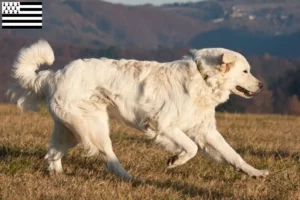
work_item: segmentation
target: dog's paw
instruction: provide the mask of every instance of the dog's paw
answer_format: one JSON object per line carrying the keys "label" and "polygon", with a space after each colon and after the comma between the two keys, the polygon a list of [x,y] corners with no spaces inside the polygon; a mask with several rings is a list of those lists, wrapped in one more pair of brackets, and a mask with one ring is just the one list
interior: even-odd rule
{"label": "dog's paw", "polygon": [[172,168],[177,166],[175,162],[179,159],[179,156],[177,155],[173,156],[172,156],[168,158],[167,162],[167,166],[168,168]]}
{"label": "dog's paw", "polygon": [[50,165],[45,171],[49,173],[50,175],[57,174],[64,174],[64,170],[61,168],[56,168],[52,166],[54,165]]}
{"label": "dog's paw", "polygon": [[121,179],[125,181],[130,182],[134,180],[134,178],[131,174],[127,173],[128,174],[125,174],[119,177],[121,178]]}
{"label": "dog's paw", "polygon": [[106,166],[105,171],[108,173],[112,173],[123,180],[127,181],[131,181],[133,178],[133,176],[126,171],[126,170],[121,167],[121,165],[117,165],[113,164],[114,165],[110,165]]}
{"label": "dog's paw", "polygon": [[265,177],[269,175],[269,171],[267,170],[256,170],[256,171],[248,175],[254,178]]}

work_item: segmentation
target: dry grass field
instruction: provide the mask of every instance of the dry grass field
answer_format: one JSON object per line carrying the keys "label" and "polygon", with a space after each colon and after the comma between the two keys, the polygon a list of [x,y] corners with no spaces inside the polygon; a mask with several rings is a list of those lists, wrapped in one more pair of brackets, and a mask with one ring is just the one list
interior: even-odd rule
{"label": "dry grass field", "polygon": [[115,122],[111,123],[113,144],[116,153],[124,167],[137,178],[132,182],[124,182],[105,172],[103,163],[99,157],[83,157],[80,145],[67,153],[63,160],[65,175],[48,174],[45,170],[46,164],[43,158],[46,153],[48,140],[52,126],[52,121],[45,109],[39,113],[29,112],[21,113],[14,105],[0,105],[0,199],[10,200],[31,199],[65,199],[189,199],[289,199],[293,200],[300,199],[300,162],[299,158],[300,146],[300,117],[289,116],[263,115],[217,114],[218,126],[220,131],[233,148],[248,162],[258,168],[266,168],[270,170],[270,176],[264,179],[256,179],[250,178],[243,174],[234,172],[232,168],[228,166],[217,164],[199,154],[187,163],[171,170],[166,170],[166,160],[170,155],[146,139],[138,132]]}

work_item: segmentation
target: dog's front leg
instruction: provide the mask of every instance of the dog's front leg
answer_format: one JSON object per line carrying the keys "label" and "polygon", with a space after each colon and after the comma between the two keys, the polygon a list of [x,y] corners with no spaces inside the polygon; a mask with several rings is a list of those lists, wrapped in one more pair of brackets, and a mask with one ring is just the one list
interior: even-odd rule
{"label": "dog's front leg", "polygon": [[212,132],[208,133],[208,135],[206,135],[206,142],[208,146],[209,147],[205,149],[209,155],[210,154],[213,157],[218,160],[223,160],[238,170],[240,170],[250,176],[255,177],[263,177],[268,175],[270,173],[266,170],[260,170],[256,169],[244,161],[239,154],[237,154],[233,148],[228,144],[222,136],[217,130],[213,130]]}
{"label": "dog's front leg", "polygon": [[170,143],[174,143],[178,148],[182,150],[179,154],[168,159],[168,168],[172,168],[185,163],[196,155],[198,151],[198,147],[196,143],[190,139],[187,135],[178,128],[169,128],[162,132],[162,137],[164,137],[168,140],[170,140]]}

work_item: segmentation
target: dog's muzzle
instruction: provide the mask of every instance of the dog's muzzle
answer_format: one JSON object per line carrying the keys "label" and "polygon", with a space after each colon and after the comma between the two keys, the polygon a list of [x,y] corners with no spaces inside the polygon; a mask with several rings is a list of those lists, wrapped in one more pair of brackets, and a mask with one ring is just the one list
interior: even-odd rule
{"label": "dog's muzzle", "polygon": [[254,96],[255,93],[248,90],[240,86],[236,86],[236,89],[241,92],[245,94],[246,96],[250,97]]}

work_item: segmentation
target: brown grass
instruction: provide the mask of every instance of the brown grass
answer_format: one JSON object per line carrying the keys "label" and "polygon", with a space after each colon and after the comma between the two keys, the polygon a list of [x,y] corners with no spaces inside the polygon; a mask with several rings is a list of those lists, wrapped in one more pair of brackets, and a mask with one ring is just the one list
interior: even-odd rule
{"label": "brown grass", "polygon": [[103,164],[98,157],[82,157],[82,147],[77,147],[69,152],[63,159],[63,164],[65,171],[64,175],[50,175],[45,172],[46,164],[42,157],[46,154],[48,140],[52,126],[52,122],[46,110],[38,113],[29,112],[23,113],[17,110],[15,106],[7,105],[0,105],[0,199],[107,199],[294,199],[300,199],[300,162],[299,158],[300,146],[300,117],[289,116],[261,115],[218,114],[218,123],[219,129],[227,140],[247,162],[258,168],[268,168],[272,174],[266,179],[254,179],[240,173],[236,173],[230,166],[219,165],[212,161],[199,155],[184,165],[170,170],[166,170],[166,161],[169,154],[162,150],[146,139],[139,133],[115,122],[112,123],[112,138],[115,151],[125,168],[138,179],[130,183],[119,180],[112,175],[105,173]]}

